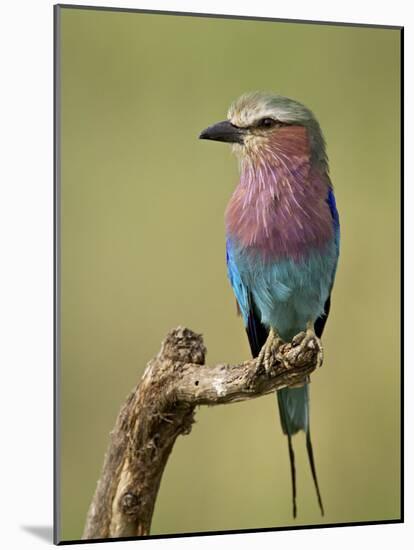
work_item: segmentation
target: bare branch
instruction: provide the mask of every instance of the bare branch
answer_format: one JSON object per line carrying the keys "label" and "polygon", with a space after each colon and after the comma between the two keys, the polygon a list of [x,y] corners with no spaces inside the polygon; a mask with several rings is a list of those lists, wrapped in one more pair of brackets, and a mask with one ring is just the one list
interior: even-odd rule
{"label": "bare branch", "polygon": [[87,516],[83,539],[145,536],[149,534],[153,511],[162,475],[170,453],[178,435],[190,433],[196,406],[225,404],[258,397],[287,386],[300,385],[316,367],[319,342],[314,338],[305,348],[299,345],[304,336],[299,335],[290,343],[283,344],[272,359],[272,372],[268,372],[254,360],[235,365],[204,366],[206,350],[201,336],[185,328],[179,327],[169,332],[157,356],[149,362],[142,379],[126,400],[118,416],[104,461],[102,472]]}

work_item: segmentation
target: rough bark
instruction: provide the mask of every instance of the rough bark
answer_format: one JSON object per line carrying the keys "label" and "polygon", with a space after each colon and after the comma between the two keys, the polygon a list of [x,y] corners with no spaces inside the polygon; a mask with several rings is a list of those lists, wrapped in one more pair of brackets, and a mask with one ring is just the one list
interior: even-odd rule
{"label": "rough bark", "polygon": [[190,433],[196,406],[225,404],[261,396],[280,388],[300,384],[316,367],[320,342],[313,338],[305,347],[300,345],[303,336],[295,337],[292,343],[283,344],[272,360],[272,372],[265,372],[264,367],[253,360],[237,365],[220,364],[213,367],[204,366],[206,350],[201,336],[185,328],[179,327],[169,332],[157,356],[149,362],[141,380],[128,397],[121,409],[111,435],[102,470],[87,516],[83,539],[98,539],[149,535],[154,507],[163,471],[177,436]]}

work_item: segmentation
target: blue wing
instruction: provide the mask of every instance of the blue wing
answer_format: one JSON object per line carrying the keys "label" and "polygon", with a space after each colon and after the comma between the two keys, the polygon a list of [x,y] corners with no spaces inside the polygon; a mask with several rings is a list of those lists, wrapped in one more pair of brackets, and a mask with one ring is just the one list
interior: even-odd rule
{"label": "blue wing", "polygon": [[[336,206],[335,196],[331,187],[328,194],[327,200],[330,210],[332,217],[334,228],[334,236],[337,255],[337,261],[339,256],[340,234],[340,228],[339,215]],[[329,315],[330,308],[331,302],[331,291],[325,303],[324,309],[324,313],[316,320],[314,325],[315,333],[319,338],[321,337],[327,320]],[[331,290],[334,282],[336,271],[337,263],[336,261],[335,267],[332,273]]]}
{"label": "blue wing", "polygon": [[247,326],[250,306],[249,293],[241,278],[239,271],[233,257],[231,241],[227,237],[226,244],[226,257],[228,277],[232,287],[241,313],[245,324]]}
{"label": "blue wing", "polygon": [[260,321],[260,316],[256,310],[249,288],[244,284],[232,253],[232,247],[230,239],[226,239],[226,255],[228,276],[236,298],[245,326],[251,350],[253,357],[257,357],[268,336],[268,329]]}

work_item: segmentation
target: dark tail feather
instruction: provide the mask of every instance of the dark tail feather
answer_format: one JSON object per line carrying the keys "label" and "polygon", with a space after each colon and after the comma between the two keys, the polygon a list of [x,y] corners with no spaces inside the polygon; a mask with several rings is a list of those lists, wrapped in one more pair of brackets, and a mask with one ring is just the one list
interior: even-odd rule
{"label": "dark tail feather", "polygon": [[292,439],[290,435],[288,435],[288,444],[290,464],[291,472],[292,494],[292,498],[293,516],[295,519],[297,516],[296,493],[296,476],[295,461],[295,457],[293,448],[292,443]]}
{"label": "dark tail feather", "polygon": [[324,509],[320,491],[317,477],[312,445],[309,427],[306,436],[306,444],[309,462],[316,491],[317,495],[318,502],[322,516],[324,516]]}
{"label": "dark tail feather", "polygon": [[296,482],[295,459],[292,441],[292,436],[301,431],[305,431],[306,435],[306,444],[309,463],[322,516],[324,515],[324,509],[320,492],[316,471],[309,426],[309,404],[308,385],[297,388],[285,388],[277,392],[280,417],[282,428],[285,435],[287,435],[288,441],[289,455],[291,472],[292,486],[293,516],[296,517],[297,508],[296,505]]}

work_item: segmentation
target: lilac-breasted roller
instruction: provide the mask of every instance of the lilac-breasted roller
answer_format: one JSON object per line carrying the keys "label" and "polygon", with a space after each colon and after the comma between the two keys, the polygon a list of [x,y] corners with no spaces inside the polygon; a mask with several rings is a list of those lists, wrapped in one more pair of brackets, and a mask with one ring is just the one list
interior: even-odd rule
{"label": "lilac-breasted roller", "polygon": [[[270,370],[270,357],[283,341],[291,341],[297,333],[306,332],[300,346],[308,345],[310,339],[321,337],[330,310],[330,299],[339,253],[339,219],[329,172],[324,138],[319,124],[310,110],[297,101],[271,93],[253,92],[242,96],[231,105],[226,120],[209,127],[200,134],[200,138],[231,143],[239,161],[240,180],[228,204],[225,216],[228,276],[244,321],[252,353],[266,369]],[[276,392],[282,429],[287,436],[292,480],[293,514],[296,518],[296,479],[292,436],[301,430],[305,431],[308,456],[320,508],[323,515],[323,506],[317,479],[310,433],[308,382],[300,387],[284,388]]]}

